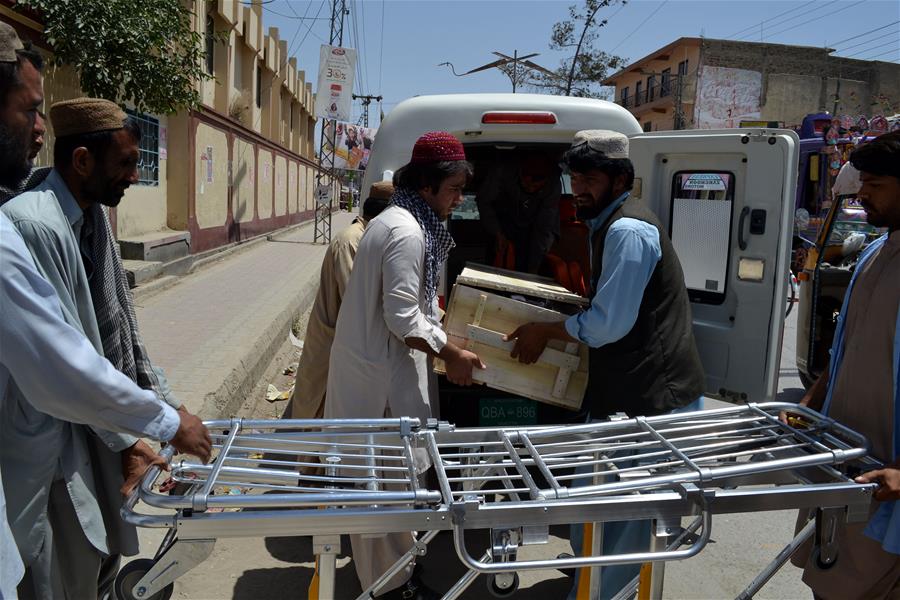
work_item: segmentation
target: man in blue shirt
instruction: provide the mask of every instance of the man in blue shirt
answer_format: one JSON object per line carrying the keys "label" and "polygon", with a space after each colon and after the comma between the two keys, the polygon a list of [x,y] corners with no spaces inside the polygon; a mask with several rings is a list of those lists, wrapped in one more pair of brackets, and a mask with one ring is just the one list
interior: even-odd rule
{"label": "man in blue shirt", "polygon": [[[594,130],[579,132],[562,161],[569,173],[578,217],[588,225],[590,231],[592,304],[588,310],[559,323],[533,323],[521,326],[507,337],[517,340],[511,356],[529,364],[537,361],[550,338],[583,343],[590,347],[589,381],[579,418],[597,420],[622,411],[632,417],[661,414],[676,410],[699,409],[705,381],[693,334],[690,304],[680,263],[663,225],[643,202],[630,196],[634,178],[634,169],[628,157],[628,138],[618,132]],[[604,554],[646,550],[651,536],[647,522],[607,523],[603,533]],[[601,597],[610,597],[638,574],[638,565],[602,568]],[[581,545],[575,536],[573,548]]]}

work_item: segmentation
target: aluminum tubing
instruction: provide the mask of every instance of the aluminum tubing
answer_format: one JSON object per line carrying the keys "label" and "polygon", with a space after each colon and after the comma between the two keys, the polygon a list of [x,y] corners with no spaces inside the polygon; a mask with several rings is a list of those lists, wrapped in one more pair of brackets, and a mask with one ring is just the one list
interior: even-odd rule
{"label": "aluminum tubing", "polygon": [[498,573],[527,570],[558,569],[603,566],[662,561],[683,560],[695,556],[706,546],[710,539],[712,518],[710,511],[704,510],[702,515],[703,519],[703,528],[699,539],[687,549],[670,551],[631,553],[610,556],[590,557],[577,557],[561,559],[533,560],[486,564],[473,558],[465,548],[465,528],[461,522],[454,522],[454,545],[457,555],[466,567],[480,573]]}

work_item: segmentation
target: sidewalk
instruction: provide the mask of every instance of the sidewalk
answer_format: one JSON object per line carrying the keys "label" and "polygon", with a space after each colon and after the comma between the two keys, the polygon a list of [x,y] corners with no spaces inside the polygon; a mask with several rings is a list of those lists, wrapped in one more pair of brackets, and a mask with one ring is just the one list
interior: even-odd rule
{"label": "sidewalk", "polygon": [[[311,307],[317,291],[320,268],[326,245],[313,243],[314,226],[310,223],[284,235],[229,255],[216,262],[178,280],[177,284],[151,295],[137,294],[135,300],[138,323],[149,354],[154,364],[164,369],[174,392],[190,411],[204,418],[226,417],[236,411],[286,339],[289,328],[295,318]],[[339,211],[332,216],[332,235],[349,225],[356,215]]]}

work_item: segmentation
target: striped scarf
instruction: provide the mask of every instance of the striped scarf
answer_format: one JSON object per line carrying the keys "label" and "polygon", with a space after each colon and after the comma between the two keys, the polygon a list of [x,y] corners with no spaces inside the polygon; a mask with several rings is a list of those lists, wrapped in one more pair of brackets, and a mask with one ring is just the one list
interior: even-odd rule
{"label": "striped scarf", "polygon": [[137,383],[139,387],[154,391],[160,398],[172,403],[167,385],[162,385],[148,357],[139,332],[131,293],[108,219],[102,206],[96,203],[85,209],[82,238],[87,240],[90,254],[86,261],[86,270],[91,269],[90,290],[103,348],[103,354],[115,368]]}
{"label": "striped scarf", "polygon": [[424,274],[423,278],[427,305],[431,305],[436,297],[441,267],[448,257],[450,250],[455,247],[455,243],[451,235],[433,210],[415,191],[399,187],[394,193],[391,199],[391,203],[410,212],[419,224],[424,232],[426,248],[424,262]]}

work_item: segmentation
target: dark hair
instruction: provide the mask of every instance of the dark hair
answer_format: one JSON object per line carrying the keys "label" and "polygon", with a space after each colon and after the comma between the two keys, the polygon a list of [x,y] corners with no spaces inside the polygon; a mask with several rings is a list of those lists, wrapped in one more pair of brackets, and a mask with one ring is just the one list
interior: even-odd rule
{"label": "dark hair", "polygon": [[607,158],[604,154],[591,149],[586,143],[569,149],[564,153],[560,166],[567,172],[573,172],[585,174],[597,170],[603,172],[613,181],[619,174],[624,176],[626,190],[632,190],[634,179],[634,170],[632,162],[628,158],[618,159]]}
{"label": "dark hair", "polygon": [[[117,130],[106,130],[91,133],[77,134],[56,138],[53,151],[54,165],[58,168],[64,168],[71,165],[73,151],[80,147],[85,147],[98,160],[102,160],[110,146],[112,142],[113,135]],[[130,133],[134,140],[139,142],[141,138],[140,126],[134,118],[127,116],[123,123],[123,129]]]}
{"label": "dark hair", "polygon": [[466,185],[470,184],[474,173],[472,165],[467,161],[442,161],[434,163],[416,164],[410,163],[397,170],[393,177],[393,184],[395,188],[405,188],[411,190],[417,190],[427,188],[436,193],[445,179],[464,172],[466,176]]}
{"label": "dark hair", "polygon": [[390,203],[390,199],[370,197],[363,202],[363,217],[366,219],[371,219],[379,215]]}
{"label": "dark hair", "polygon": [[880,176],[891,176],[900,179],[900,131],[884,134],[865,144],[855,149],[850,156],[850,162],[858,171]]}
{"label": "dark hair", "polygon": [[33,47],[31,41],[25,41],[23,44],[24,48],[15,52],[18,58],[17,62],[9,63],[0,63],[0,106],[5,106],[10,91],[22,84],[20,76],[21,65],[26,61],[30,62],[39,72],[43,69],[44,62],[43,58]]}

